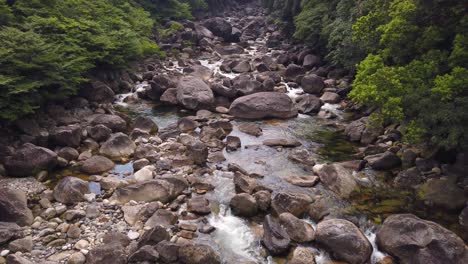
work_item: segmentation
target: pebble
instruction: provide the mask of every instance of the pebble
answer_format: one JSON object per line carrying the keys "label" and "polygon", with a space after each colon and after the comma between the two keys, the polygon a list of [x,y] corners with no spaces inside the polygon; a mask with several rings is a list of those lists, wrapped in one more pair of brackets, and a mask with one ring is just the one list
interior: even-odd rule
{"label": "pebble", "polygon": [[42,212],[41,216],[45,218],[46,219],[50,219],[56,216],[57,214],[57,213],[56,209],[52,208],[47,208],[46,210]]}
{"label": "pebble", "polygon": [[77,253],[73,253],[69,258],[67,263],[70,264],[82,264],[86,262],[86,258],[84,254],[80,252],[75,252]]}
{"label": "pebble", "polygon": [[134,240],[138,239],[140,235],[138,232],[134,231],[129,231],[127,235],[129,238],[129,239]]}
{"label": "pebble", "polygon": [[0,256],[5,257],[3,256],[7,256],[10,252],[10,250],[3,250],[0,252]]}
{"label": "pebble", "polygon": [[86,240],[82,239],[77,242],[76,243],[74,247],[76,249],[80,250],[87,249],[89,246],[89,242]]}

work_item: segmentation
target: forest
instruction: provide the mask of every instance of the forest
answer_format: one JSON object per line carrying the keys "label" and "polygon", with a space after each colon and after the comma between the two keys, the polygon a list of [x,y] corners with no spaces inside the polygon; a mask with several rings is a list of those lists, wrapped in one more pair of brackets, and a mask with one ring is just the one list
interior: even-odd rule
{"label": "forest", "polygon": [[468,126],[468,31],[467,1],[454,0],[427,1],[419,0],[291,0],[263,0],[263,4],[272,12],[277,22],[290,29],[295,39],[306,44],[324,56],[331,65],[344,68],[355,74],[355,78],[350,98],[357,103],[378,110],[373,113],[373,120],[383,124],[398,123],[405,125],[405,137],[410,142],[424,142],[447,148],[466,148],[468,141],[466,133]]}

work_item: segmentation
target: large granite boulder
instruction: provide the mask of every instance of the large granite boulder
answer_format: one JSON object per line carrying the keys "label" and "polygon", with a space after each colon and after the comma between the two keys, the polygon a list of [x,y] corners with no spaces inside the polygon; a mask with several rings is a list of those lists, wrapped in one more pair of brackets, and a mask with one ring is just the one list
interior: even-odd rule
{"label": "large granite boulder", "polygon": [[192,76],[186,76],[179,81],[177,88],[177,98],[178,102],[188,109],[194,110],[207,109],[212,107],[214,102],[214,96],[212,91],[208,85],[202,80],[196,77]]}
{"label": "large granite boulder", "polygon": [[27,143],[13,153],[13,155],[6,158],[4,164],[6,171],[7,175],[12,176],[22,177],[29,176],[34,176],[38,171],[52,169],[57,165],[57,154],[49,149],[37,146],[30,143]]}
{"label": "large granite boulder", "polygon": [[0,222],[13,222],[21,226],[31,225],[33,221],[33,216],[32,211],[28,208],[27,203],[27,199],[26,195],[23,191],[5,187],[0,187]]}
{"label": "large granite boulder", "polygon": [[297,116],[298,112],[294,105],[293,101],[286,94],[273,92],[261,92],[237,98],[232,104],[229,111],[230,114],[238,118],[252,119],[273,118],[281,118],[285,119]]}
{"label": "large granite boulder", "polygon": [[126,158],[130,156],[135,152],[136,146],[134,142],[125,134],[120,132],[111,135],[111,136],[107,141],[103,143],[99,151],[100,154],[114,160],[118,160],[122,158]]}

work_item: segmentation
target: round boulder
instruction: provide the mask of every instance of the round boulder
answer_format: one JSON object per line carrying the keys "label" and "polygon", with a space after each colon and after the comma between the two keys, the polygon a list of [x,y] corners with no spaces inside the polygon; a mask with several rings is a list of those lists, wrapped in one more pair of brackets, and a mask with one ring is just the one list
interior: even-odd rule
{"label": "round boulder", "polygon": [[285,119],[297,116],[298,112],[294,105],[293,101],[286,94],[273,92],[260,92],[238,98],[232,104],[229,111],[230,114],[238,118],[252,119],[275,118],[281,118]]}

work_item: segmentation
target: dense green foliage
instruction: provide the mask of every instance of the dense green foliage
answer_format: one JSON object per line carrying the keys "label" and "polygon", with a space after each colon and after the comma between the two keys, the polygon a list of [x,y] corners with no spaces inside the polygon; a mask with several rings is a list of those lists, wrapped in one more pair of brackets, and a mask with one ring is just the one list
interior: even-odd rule
{"label": "dense green foliage", "polygon": [[446,148],[464,147],[468,145],[468,99],[468,21],[466,1],[452,0],[427,1],[421,0],[302,0],[299,12],[296,6],[298,1],[263,0],[265,5],[280,14],[284,22],[295,25],[294,37],[310,46],[323,55],[328,63],[357,72],[350,97],[358,103],[379,109],[374,115],[373,120],[401,123],[405,126],[405,137],[411,142],[426,142]]}

